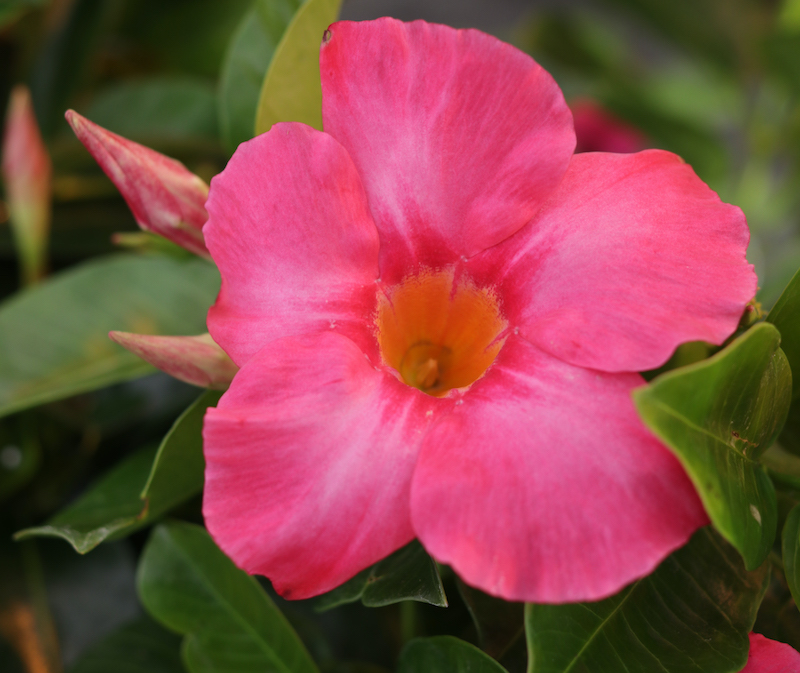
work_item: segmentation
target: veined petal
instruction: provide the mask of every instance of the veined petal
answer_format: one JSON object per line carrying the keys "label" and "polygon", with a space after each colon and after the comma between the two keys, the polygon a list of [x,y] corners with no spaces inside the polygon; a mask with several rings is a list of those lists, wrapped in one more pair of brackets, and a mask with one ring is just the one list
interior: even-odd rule
{"label": "veined petal", "polygon": [[554,79],[527,55],[493,37],[474,30],[459,30],[419,21],[407,24],[388,18],[370,22],[341,22],[331,25],[320,54],[324,129],[346,147],[363,181],[370,207],[381,236],[381,278],[393,283],[420,266],[441,267],[501,241],[526,224],[562,179],[575,144],[570,112]]}
{"label": "veined petal", "polygon": [[213,179],[208,203],[209,221],[205,228],[206,241],[223,278],[220,293],[208,316],[208,327],[214,338],[240,366],[266,344],[279,337],[334,329],[356,340],[361,348],[375,350],[373,319],[378,271],[378,234],[367,208],[362,184],[346,151],[332,137],[299,123],[276,124],[270,131],[240,145],[223,172]]}
{"label": "veined petal", "polygon": [[420,439],[436,411],[451,407],[450,402],[425,395],[370,365],[354,342],[340,335],[328,332],[315,336],[275,340],[246,363],[217,407],[207,412],[204,430],[206,477],[203,511],[208,529],[221,548],[245,571],[269,576],[278,592],[288,598],[304,598],[328,591],[413,539],[409,510],[409,490]]}
{"label": "veined petal", "polygon": [[790,646],[782,642],[771,640],[759,634],[751,633],[749,637],[750,643],[750,651],[747,665],[742,669],[741,673],[797,673],[800,669],[800,654]]}
{"label": "veined petal", "polygon": [[744,256],[750,235],[741,209],[723,202],[678,156],[657,149],[626,155],[594,153],[575,155],[562,184],[538,216],[512,238],[468,263],[478,282],[496,283],[503,298],[506,317],[527,339],[565,362],[606,371],[643,371],[662,365],[682,342],[701,340],[720,345],[735,329],[747,302],[756,294],[756,275]]}
{"label": "veined petal", "polygon": [[709,522],[693,487],[674,456],[647,431],[635,413],[629,392],[643,381],[637,374],[609,374],[571,366],[552,357],[512,334],[484,378],[477,381],[453,412],[443,417],[425,436],[414,476],[411,500],[413,528],[423,544],[438,561],[450,564],[466,582],[505,599],[543,603],[599,600],[620,590],[624,585],[651,572],[664,557],[687,541],[693,531]]}
{"label": "veined petal", "polygon": [[189,171],[182,163],[100,127],[72,110],[68,110],[65,116],[76,135],[121,193],[141,228],[163,236],[193,253],[208,257],[201,231],[208,217],[204,205],[208,194],[208,187],[201,178]]}
{"label": "veined petal", "polygon": [[114,341],[144,360],[177,379],[196,386],[222,390],[226,389],[239,369],[213,340],[209,334],[193,336],[168,336],[137,334],[118,331],[111,331],[108,336]]}

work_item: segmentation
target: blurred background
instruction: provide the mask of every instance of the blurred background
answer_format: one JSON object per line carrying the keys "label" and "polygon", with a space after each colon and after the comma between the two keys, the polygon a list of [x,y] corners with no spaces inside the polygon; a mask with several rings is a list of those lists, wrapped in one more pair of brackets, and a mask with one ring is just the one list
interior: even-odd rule
{"label": "blurred background", "polygon": [[[760,276],[759,300],[768,308],[800,265],[800,0],[344,0],[341,18],[365,20],[387,15],[406,20],[421,19],[487,31],[528,52],[553,74],[574,110],[581,149],[623,151],[654,147],[677,152],[722,198],[744,209],[752,234],[748,256]],[[71,132],[62,115],[70,107],[104,127],[177,158],[207,180],[223,168],[235,145],[219,101],[232,84],[225,74],[233,40],[253,0],[0,0],[0,109],[6,109],[12,87],[23,82],[30,87],[37,120],[53,163],[52,214],[46,269],[52,274],[119,249],[112,241],[113,234],[138,230],[123,200]],[[133,586],[136,561],[146,535],[141,532],[80,557],[62,540],[11,543],[12,532],[43,522],[121,458],[142,447],[158,443],[177,415],[196,397],[197,391],[160,374],[0,418],[0,671],[112,671],[88,657],[109,633],[143,615]],[[377,619],[351,605],[347,618],[374,637],[352,641],[336,616],[314,617],[299,604],[286,608],[298,629],[320,656],[352,657],[389,667],[404,615],[389,608]],[[21,290],[19,265],[3,188],[0,192],[0,299],[12,302]],[[455,600],[447,617],[436,616],[437,628],[460,635],[468,623],[465,600]],[[201,520],[197,497],[177,513],[188,520]],[[796,609],[779,628],[794,646]],[[789,599],[777,589],[769,598],[778,611]]]}

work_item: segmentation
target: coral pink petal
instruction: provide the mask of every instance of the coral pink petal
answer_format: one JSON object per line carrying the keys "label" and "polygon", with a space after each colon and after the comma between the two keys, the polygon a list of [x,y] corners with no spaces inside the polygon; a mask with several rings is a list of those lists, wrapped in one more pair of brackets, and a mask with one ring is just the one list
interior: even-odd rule
{"label": "coral pink petal", "polygon": [[378,270],[378,234],[368,210],[362,184],[346,151],[332,137],[299,123],[284,123],[239,146],[224,171],[213,179],[208,203],[209,221],[204,230],[207,244],[221,272],[222,282],[219,298],[209,312],[207,324],[213,337],[240,367],[269,341],[280,337],[332,329],[356,340],[362,348],[374,353],[373,318]]}
{"label": "coral pink petal", "polygon": [[422,543],[437,560],[451,565],[467,583],[508,600],[554,603],[598,600],[618,592],[624,585],[651,572],[665,556],[685,543],[694,531],[709,521],[692,486],[675,457],[647,431],[635,413],[629,392],[643,381],[638,375],[604,373],[574,367],[555,359],[512,334],[484,377],[476,382],[454,411],[440,420],[425,436],[412,486],[412,524]]}
{"label": "coral pink petal", "polygon": [[750,650],[748,663],[740,673],[800,673],[800,654],[789,645],[776,641],[768,639],[759,634],[751,633],[749,637],[750,641]]}
{"label": "coral pink petal", "polygon": [[506,238],[525,224],[559,183],[569,163],[575,142],[570,112],[554,79],[527,55],[487,34],[421,22],[405,23],[386,18],[370,22],[341,22],[333,24],[320,54],[324,128],[348,150],[363,180],[372,213],[381,234],[381,275],[386,282],[394,282],[419,265],[439,267],[474,254]]}
{"label": "coral pink petal", "polygon": [[65,116],[76,135],[124,197],[140,227],[160,235],[196,254],[208,257],[208,252],[204,244],[202,230],[207,218],[204,204],[208,194],[208,188],[201,178],[189,171],[182,163],[100,127],[70,109]]}
{"label": "coral pink petal", "polygon": [[113,331],[108,334],[111,339],[139,357],[177,379],[196,386],[222,390],[226,389],[237,372],[238,368],[208,334],[193,336],[168,336],[137,334],[118,331]]}
{"label": "coral pink petal", "polygon": [[413,539],[410,520],[409,489],[421,436],[436,414],[426,412],[450,408],[450,402],[433,398],[372,367],[357,346],[344,336],[328,332],[320,335],[276,340],[248,361],[216,408],[207,412],[204,430],[206,477],[203,509],[207,527],[219,546],[245,571],[269,576],[278,592],[288,598],[299,599],[326,592]]}
{"label": "coral pink petal", "polygon": [[468,264],[477,282],[498,284],[507,318],[526,338],[558,358],[577,365],[608,371],[643,371],[662,365],[681,342],[699,340],[720,344],[734,331],[746,305],[756,292],[756,275],[744,257],[750,235],[741,209],[722,202],[679,157],[665,151],[651,150],[636,154],[618,155],[595,153],[576,155],[564,180],[553,197],[532,222],[513,237]]}

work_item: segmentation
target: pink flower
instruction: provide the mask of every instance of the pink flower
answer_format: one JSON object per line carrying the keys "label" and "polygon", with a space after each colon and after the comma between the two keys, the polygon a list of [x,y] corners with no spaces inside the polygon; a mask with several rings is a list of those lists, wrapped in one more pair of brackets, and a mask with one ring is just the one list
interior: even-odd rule
{"label": "pink flower", "polygon": [[646,147],[646,140],[644,136],[639,130],[615,116],[590,99],[579,99],[572,102],[570,106],[572,111],[577,142],[576,152],[602,151],[607,152],[628,153],[640,151]]}
{"label": "pink flower", "polygon": [[768,639],[759,634],[751,633],[749,637],[750,641],[750,649],[748,662],[741,673],[800,673],[800,654],[789,645],[776,641]]}
{"label": "pink flower", "polygon": [[435,559],[451,565],[466,582],[508,599],[550,602],[601,599],[648,572],[708,520],[690,483],[674,456],[647,431],[634,411],[629,392],[643,382],[637,372],[663,364],[678,344],[692,339],[720,343],[733,331],[757,283],[744,255],[749,234],[742,211],[721,201],[680,158],[660,150],[629,155],[573,154],[575,139],[570,113],[554,80],[528,56],[482,32],[383,19],[373,22],[332,24],[320,51],[325,133],[297,123],[281,124],[239,147],[226,168],[211,184],[205,238],[222,276],[221,292],[208,317],[209,332],[241,369],[205,424],[206,485],[203,510],[211,535],[242,569],[268,576],[282,595],[299,599],[328,591],[417,536]]}

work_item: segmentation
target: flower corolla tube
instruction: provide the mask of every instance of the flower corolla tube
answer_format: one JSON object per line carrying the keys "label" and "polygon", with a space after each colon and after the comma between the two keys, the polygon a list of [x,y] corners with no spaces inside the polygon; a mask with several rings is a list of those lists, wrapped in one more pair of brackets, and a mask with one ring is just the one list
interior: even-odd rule
{"label": "flower corolla tube", "polygon": [[554,79],[527,55],[482,32],[385,18],[370,23],[338,22],[327,30],[320,51],[324,133],[298,123],[282,123],[240,146],[210,187],[205,242],[222,275],[221,291],[208,316],[208,330],[241,369],[204,425],[206,480],[203,509],[207,527],[221,548],[244,570],[269,577],[280,594],[298,599],[326,592],[415,538],[471,585],[506,599],[551,602],[600,599],[649,572],[709,519],[678,460],[639,421],[629,394],[644,381],[638,373],[660,366],[683,341],[722,343],[733,331],[757,284],[745,254],[749,235],[743,213],[720,200],[678,156],[657,149],[634,154],[574,153],[572,116]]}

